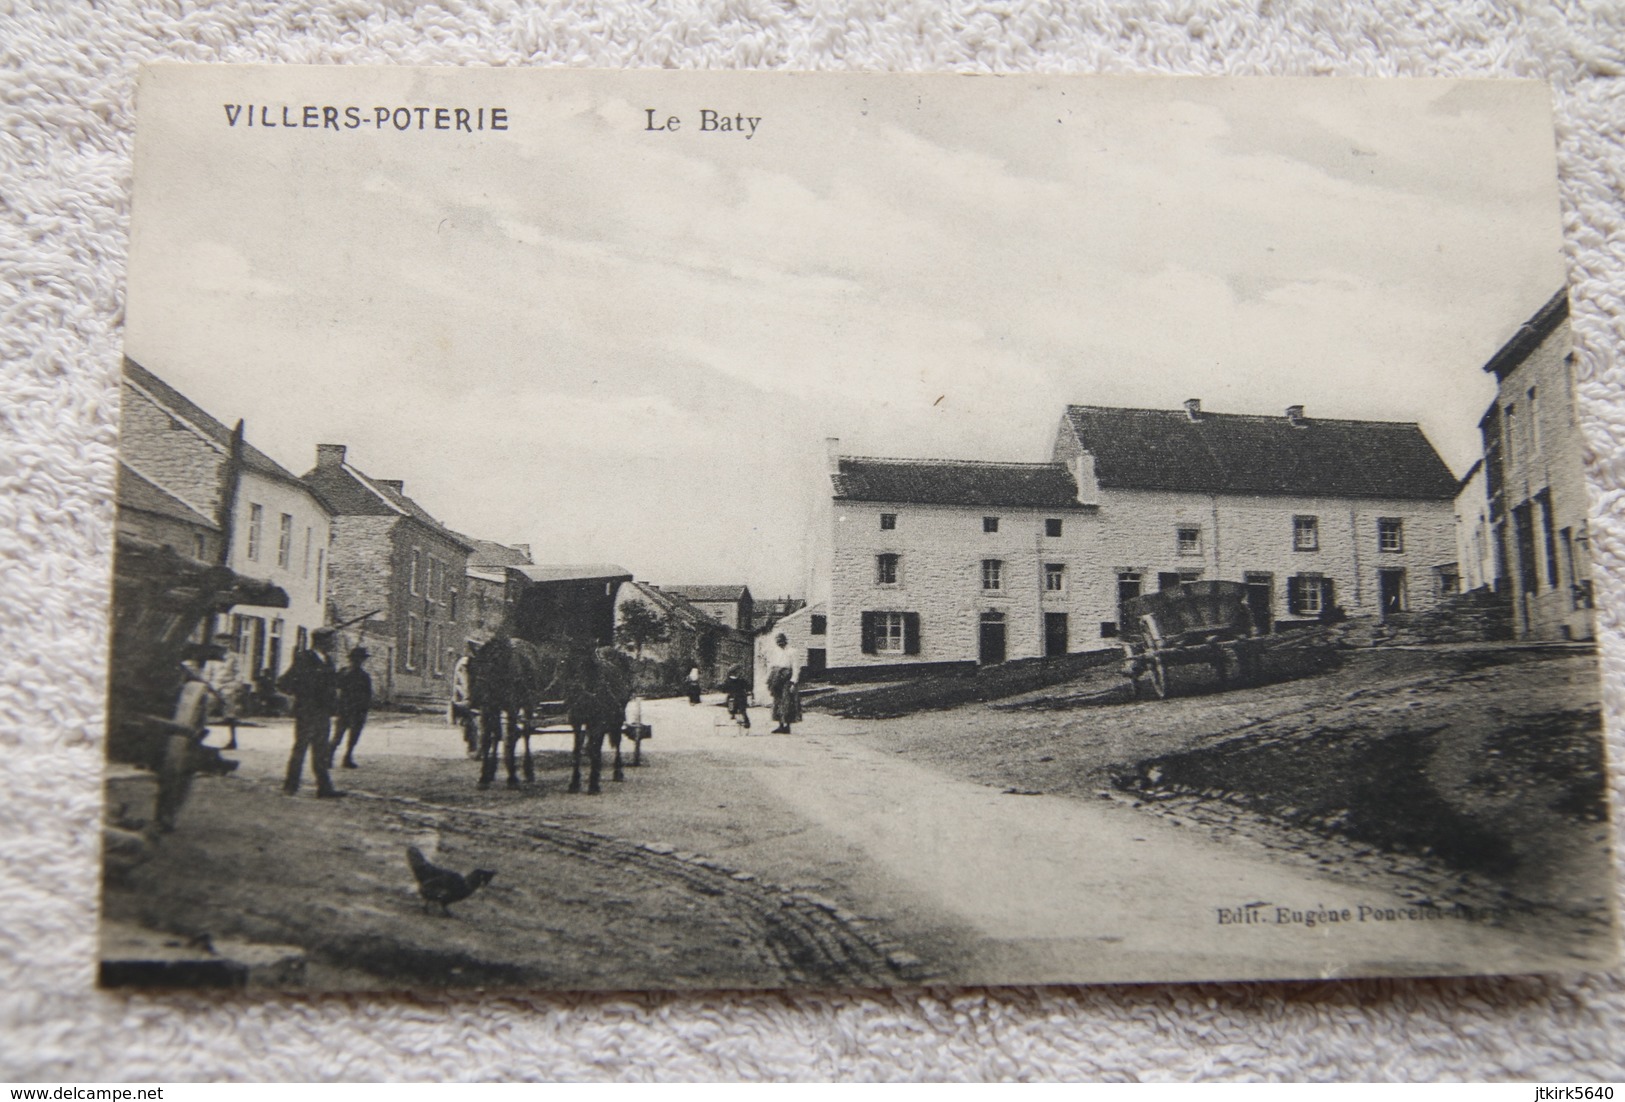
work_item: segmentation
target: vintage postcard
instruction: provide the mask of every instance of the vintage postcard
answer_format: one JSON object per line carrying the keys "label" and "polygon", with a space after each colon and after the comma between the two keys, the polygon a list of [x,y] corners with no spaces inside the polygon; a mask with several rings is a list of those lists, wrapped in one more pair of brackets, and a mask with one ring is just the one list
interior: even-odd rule
{"label": "vintage postcard", "polygon": [[1536,83],[166,66],[141,74],[122,397],[101,974],[106,986],[776,988],[1474,974],[1602,969],[1618,959],[1591,560],[1547,89]]}

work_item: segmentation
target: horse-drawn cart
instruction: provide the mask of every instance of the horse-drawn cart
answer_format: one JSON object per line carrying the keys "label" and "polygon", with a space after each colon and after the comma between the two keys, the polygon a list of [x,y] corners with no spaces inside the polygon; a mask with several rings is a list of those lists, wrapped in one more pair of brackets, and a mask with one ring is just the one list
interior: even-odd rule
{"label": "horse-drawn cart", "polygon": [[[242,577],[226,567],[208,564],[182,555],[171,548],[120,535],[116,544],[108,722],[106,751],[109,764],[109,817],[140,824],[145,834],[172,828],[196,772],[228,773],[237,763],[222,759],[217,750],[203,746],[209,688],[182,663],[209,657],[209,646],[194,640],[198,628],[208,616],[226,611],[238,603],[287,608],[289,596],[278,586]],[[116,782],[133,776],[155,777],[157,786],[150,815],[125,806],[121,815],[111,796]]]}
{"label": "horse-drawn cart", "polygon": [[1257,679],[1261,664],[1264,640],[1258,635],[1245,583],[1220,581],[1197,581],[1127,600],[1119,637],[1125,653],[1123,672],[1132,682],[1137,696],[1143,681],[1159,699],[1167,696],[1170,668],[1200,664],[1210,665],[1223,687],[1234,678],[1245,684]]}

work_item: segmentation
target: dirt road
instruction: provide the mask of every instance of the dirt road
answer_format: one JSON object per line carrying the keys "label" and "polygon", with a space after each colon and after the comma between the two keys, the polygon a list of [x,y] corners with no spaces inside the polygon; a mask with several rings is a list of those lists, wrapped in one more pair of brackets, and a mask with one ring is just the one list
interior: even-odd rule
{"label": "dirt road", "polygon": [[[1042,796],[1010,784],[996,761],[1029,721],[978,706],[932,722],[959,733],[932,741],[933,752],[980,727],[994,761],[946,768],[918,750],[919,730],[897,721],[863,722],[813,714],[789,736],[743,735],[714,706],[662,700],[644,706],[656,733],[645,766],[597,798],[565,795],[564,739],[539,737],[540,785],[478,792],[458,735],[435,720],[377,717],[361,744],[362,769],[340,775],[356,798],[332,802],[276,794],[289,734],[279,726],[245,733],[237,776],[205,782],[160,856],[109,894],[109,913],[145,924],[299,944],[311,952],[313,985],[423,981],[574,986],[844,985],[939,980],[974,983],[1468,972],[1572,967],[1577,959],[1564,939],[1532,938],[1477,905],[1457,907],[1445,884],[1425,898],[1391,889],[1361,866],[1328,868],[1182,826],[1080,782]],[[408,842],[429,848],[450,865],[496,867],[499,879],[449,922],[421,915],[401,853]],[[1233,695],[1219,709],[1245,706]]]}

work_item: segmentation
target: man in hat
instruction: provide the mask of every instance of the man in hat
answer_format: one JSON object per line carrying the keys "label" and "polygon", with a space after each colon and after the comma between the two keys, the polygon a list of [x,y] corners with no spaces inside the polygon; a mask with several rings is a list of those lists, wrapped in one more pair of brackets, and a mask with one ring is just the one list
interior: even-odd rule
{"label": "man in hat", "polygon": [[336,632],[329,628],[318,628],[311,636],[311,647],[297,652],[289,668],[278,681],[276,688],[294,698],[294,743],[284,783],[284,793],[294,795],[300,786],[305,758],[308,752],[318,786],[317,797],[330,798],[344,795],[333,786],[329,771],[331,756],[330,731],[337,700],[337,675],[331,655],[335,645]]}
{"label": "man in hat", "polygon": [[346,749],[341,767],[351,769],[358,768],[354,758],[354,751],[366,721],[372,697],[372,684],[370,676],[363,667],[370,652],[359,646],[349,651],[349,665],[337,673],[337,720],[332,745],[335,756],[339,745],[344,744]]}

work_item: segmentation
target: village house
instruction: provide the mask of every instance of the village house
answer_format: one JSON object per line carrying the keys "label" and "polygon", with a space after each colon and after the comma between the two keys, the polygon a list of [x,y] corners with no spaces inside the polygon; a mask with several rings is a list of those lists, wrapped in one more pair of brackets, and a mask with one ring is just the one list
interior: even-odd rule
{"label": "village house", "polygon": [[672,588],[630,580],[618,586],[615,599],[617,624],[623,623],[626,607],[638,604],[659,616],[665,626],[665,639],[639,646],[626,639],[618,637],[618,646],[638,658],[654,663],[669,663],[676,678],[685,678],[691,668],[699,668],[702,684],[708,688],[720,682],[731,665],[739,665],[750,675],[752,648],[749,634],[720,622],[714,615]]}
{"label": "village house", "polygon": [[183,541],[176,549],[195,558],[220,563],[244,576],[273,583],[289,595],[286,609],[237,605],[229,620],[213,624],[214,631],[229,630],[244,680],[265,691],[317,628],[326,624],[326,588],[332,513],[323,496],[244,439],[241,424],[232,430],[136,361],[125,358],[122,389],[119,498],[121,530],[160,542]]}
{"label": "village house", "polygon": [[1479,423],[1484,445],[1484,487],[1488,500],[1488,522],[1492,530],[1498,587],[1512,595],[1514,631],[1519,638],[1590,640],[1595,637],[1587,491],[1581,450],[1584,440],[1577,421],[1567,293],[1560,290],[1483,366],[1498,382],[1498,396]]}
{"label": "village house", "polygon": [[1490,522],[1490,507],[1483,459],[1478,459],[1460,482],[1455,504],[1457,551],[1462,592],[1495,587],[1504,571],[1497,567],[1497,545],[1494,530]]}
{"label": "village house", "polygon": [[683,598],[718,622],[737,630],[748,632],[753,629],[754,601],[746,585],[662,585],[662,591]]}
{"label": "village house", "polygon": [[1261,632],[1342,615],[1375,617],[1433,606],[1457,587],[1454,513],[1457,481],[1416,424],[1310,418],[1298,405],[1275,417],[1204,412],[1194,399],[1179,411],[1070,406],[1062,418],[1049,463],[1027,464],[841,456],[831,440],[832,527],[827,614],[807,611],[809,644],[815,615],[823,616],[824,657],[833,679],[867,676],[900,665],[929,669],[1059,655],[1114,645],[1128,599],[1200,579],[1245,582],[1252,613]]}
{"label": "village house", "polygon": [[385,701],[443,707],[449,691],[449,675],[463,645],[461,592],[473,543],[444,526],[404,492],[402,481],[373,479],[349,463],[345,445],[318,444],[316,466],[303,477],[331,507],[333,534],[328,570],[332,623],[349,625],[347,639],[357,640],[370,651],[375,693]]}

